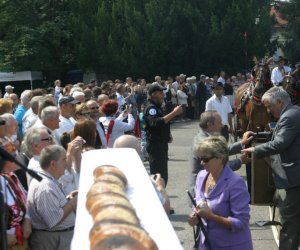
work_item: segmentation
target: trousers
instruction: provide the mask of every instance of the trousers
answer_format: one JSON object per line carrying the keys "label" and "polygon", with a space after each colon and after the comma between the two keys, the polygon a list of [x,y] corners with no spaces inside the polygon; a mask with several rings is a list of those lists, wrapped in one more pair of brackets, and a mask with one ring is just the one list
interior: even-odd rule
{"label": "trousers", "polygon": [[165,181],[165,182],[167,186],[168,176],[168,143],[166,142],[147,142],[147,151],[149,156],[150,174],[157,174],[157,173],[161,174],[161,176]]}
{"label": "trousers", "polygon": [[280,232],[279,245],[279,250],[297,250],[299,245],[300,229],[300,197],[299,193],[300,191],[300,187],[296,187],[298,188],[293,188],[285,190],[283,189],[276,190],[276,195],[278,199],[278,205],[280,214],[282,218],[282,228]]}

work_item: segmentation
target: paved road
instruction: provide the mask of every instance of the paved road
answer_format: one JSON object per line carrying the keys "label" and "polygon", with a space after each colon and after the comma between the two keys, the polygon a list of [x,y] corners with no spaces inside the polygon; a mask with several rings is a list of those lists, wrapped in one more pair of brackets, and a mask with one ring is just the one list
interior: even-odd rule
{"label": "paved road", "polygon": [[[192,139],[198,130],[198,122],[185,122],[183,123],[176,123],[172,124],[172,134],[174,139],[173,143],[169,145],[169,180],[167,190],[171,200],[171,205],[175,210],[175,214],[170,216],[170,219],[179,238],[185,250],[192,249],[193,243],[193,231],[186,221],[190,210],[188,203],[188,198],[185,191],[188,186],[191,170],[189,162],[191,150]],[[250,225],[254,248],[256,250],[274,250],[278,249],[273,237],[272,231],[270,227],[259,227],[255,225],[255,221],[269,220],[269,209],[265,206],[251,206],[251,216]],[[237,172],[245,179],[245,169],[244,166]]]}

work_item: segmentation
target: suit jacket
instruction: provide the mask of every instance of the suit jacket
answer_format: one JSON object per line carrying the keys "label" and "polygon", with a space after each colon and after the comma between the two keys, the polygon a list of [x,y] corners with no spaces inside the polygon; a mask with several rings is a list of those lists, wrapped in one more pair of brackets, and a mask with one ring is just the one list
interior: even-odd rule
{"label": "suit jacket", "polygon": [[[200,130],[198,134],[194,137],[193,142],[192,156],[191,158],[192,174],[190,184],[190,191],[193,195],[194,191],[194,187],[197,175],[198,175],[199,171],[204,169],[203,167],[198,160],[198,158],[196,154],[196,145],[198,144],[206,138],[210,136],[207,132],[203,131],[200,127]],[[241,152],[242,147],[241,143],[237,142],[228,146],[229,154],[229,155],[233,155]],[[240,169],[241,165],[241,160],[239,159],[233,159],[235,160],[231,160],[226,164],[234,171]]]}
{"label": "suit jacket", "polygon": [[275,186],[278,189],[286,189],[300,186],[300,107],[289,104],[283,110],[278,121],[275,129],[273,135],[272,140],[266,143],[256,146],[255,147],[255,153],[258,157],[271,156],[271,164],[272,170]]}
{"label": "suit jacket", "polygon": [[[195,199],[197,204],[202,200],[206,200],[207,203],[212,212],[218,215],[229,219],[231,223],[231,230],[211,220],[203,220],[207,231],[207,234],[213,249],[229,249],[236,250],[241,249],[246,250],[253,249],[249,225],[250,213],[250,209],[249,205],[250,197],[245,184],[241,177],[234,173],[228,166],[225,166],[214,189],[209,193],[205,195],[205,183],[209,173],[205,170],[200,171],[197,177],[195,189],[196,195]],[[203,246],[204,242],[203,235],[199,249],[207,249]]]}

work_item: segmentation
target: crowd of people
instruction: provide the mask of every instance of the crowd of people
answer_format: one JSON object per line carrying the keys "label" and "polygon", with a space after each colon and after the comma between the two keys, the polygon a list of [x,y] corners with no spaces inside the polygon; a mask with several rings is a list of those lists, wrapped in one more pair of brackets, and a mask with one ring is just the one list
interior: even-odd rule
{"label": "crowd of people", "polygon": [[[262,101],[266,108],[279,120],[272,141],[254,148],[243,149],[251,141],[253,133],[249,131],[245,133],[241,141],[230,146],[226,145],[232,128],[231,117],[234,107],[234,89],[247,81],[251,81],[251,74],[226,77],[225,71],[221,71],[219,76],[208,77],[204,75],[187,77],[183,74],[162,80],[160,76],[156,76],[153,83],[147,84],[143,78],[134,82],[130,76],[123,83],[119,80],[103,82],[99,84],[94,80],[88,84],[80,83],[61,86],[60,80],[55,80],[53,88],[45,89],[24,90],[19,98],[10,84],[5,87],[5,94],[0,100],[0,146],[15,157],[27,168],[35,171],[44,178],[41,182],[17,168],[16,164],[2,157],[0,161],[1,170],[0,181],[7,217],[7,244],[12,249],[26,249],[27,245],[31,249],[69,249],[73,233],[76,215],[77,199],[82,153],[88,150],[118,147],[134,147],[143,159],[149,161],[151,175],[159,197],[167,213],[171,212],[170,201],[165,189],[168,181],[168,144],[172,142],[170,123],[200,118],[200,130],[193,143],[192,162],[193,168],[190,188],[195,198],[196,204],[188,222],[192,225],[204,224],[198,249],[252,249],[252,244],[249,223],[250,214],[249,205],[250,197],[245,184],[240,177],[233,172],[240,168],[242,164],[250,161],[249,153],[253,152],[259,156],[276,155],[274,171],[276,188],[285,190],[285,196],[282,200],[280,211],[284,220],[280,241],[280,249],[296,249],[299,243],[299,200],[296,196],[300,186],[299,165],[297,151],[299,144],[299,125],[294,117],[300,113],[299,108],[292,106],[283,89],[274,87],[264,95]],[[239,159],[228,161],[228,155],[244,152]]]}

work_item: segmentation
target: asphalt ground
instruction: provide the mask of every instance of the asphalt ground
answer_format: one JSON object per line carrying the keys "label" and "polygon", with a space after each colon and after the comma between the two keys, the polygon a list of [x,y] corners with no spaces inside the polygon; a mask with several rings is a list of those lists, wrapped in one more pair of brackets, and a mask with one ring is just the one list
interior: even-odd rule
{"label": "asphalt ground", "polygon": [[[171,206],[175,209],[175,214],[169,216],[175,231],[182,244],[183,248],[187,250],[192,249],[194,242],[192,226],[191,228],[187,222],[187,217],[191,210],[186,192],[189,184],[191,169],[190,162],[192,141],[194,136],[198,133],[198,122],[194,121],[183,122],[173,123],[171,127],[173,138],[173,142],[169,146],[169,162],[168,166],[169,170],[169,179],[167,189],[171,202]],[[255,224],[255,222],[268,220],[270,219],[269,206],[255,206],[251,205],[251,210],[250,227],[252,236],[253,244],[255,250],[274,250],[278,249],[273,236],[272,231],[270,226],[260,227]],[[246,181],[246,173],[244,165],[236,172]],[[147,162],[145,162],[146,168],[149,168]]]}

